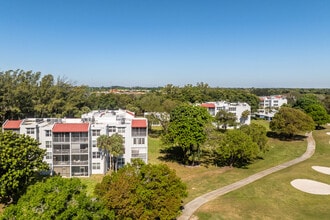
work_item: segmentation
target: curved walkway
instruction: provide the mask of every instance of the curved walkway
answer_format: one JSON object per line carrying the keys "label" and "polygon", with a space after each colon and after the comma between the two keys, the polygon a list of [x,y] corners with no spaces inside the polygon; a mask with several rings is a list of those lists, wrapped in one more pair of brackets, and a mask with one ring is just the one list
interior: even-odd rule
{"label": "curved walkway", "polygon": [[188,220],[196,210],[204,204],[220,196],[228,193],[244,186],[268,175],[296,164],[301,162],[309,158],[314,154],[315,148],[315,141],[313,138],[312,133],[309,133],[307,139],[308,145],[305,153],[300,157],[284,163],[257,173],[234,183],[218,189],[205,194],[201,196],[196,198],[190,202],[185,205],[182,214],[177,220]]}

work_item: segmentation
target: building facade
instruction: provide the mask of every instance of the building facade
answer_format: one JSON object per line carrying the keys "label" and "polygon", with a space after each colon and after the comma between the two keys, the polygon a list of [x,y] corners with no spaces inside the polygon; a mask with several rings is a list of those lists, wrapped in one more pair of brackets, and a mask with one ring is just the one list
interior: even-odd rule
{"label": "building facade", "polygon": [[259,97],[259,107],[258,111],[254,113],[255,118],[259,118],[267,120],[272,120],[272,119],[278,110],[282,105],[287,104],[287,100],[285,96],[280,95],[277,95],[273,96],[263,96]]}
{"label": "building facade", "polygon": [[281,95],[276,95],[274,96],[263,96],[259,97],[259,108],[262,109],[277,109],[283,105],[283,104],[287,104],[287,98]]}
{"label": "building facade", "polygon": [[148,159],[148,138],[147,119],[143,118],[136,118],[132,112],[121,110],[107,110],[103,111],[93,111],[84,115],[80,118],[65,118],[61,119],[47,118],[40,119],[38,118],[30,118],[22,120],[7,120],[1,128],[5,131],[10,130],[17,133],[29,135],[37,140],[40,144],[40,148],[45,149],[46,153],[44,161],[48,163],[51,170],[65,177],[82,176],[89,176],[92,174],[105,174],[110,164],[102,150],[97,147],[97,138],[101,135],[105,135],[110,136],[117,133],[123,136],[124,140],[124,154],[118,158],[118,167],[122,167],[123,165],[131,162],[131,159],[139,158],[147,163]]}
{"label": "building facade", "polygon": [[[210,102],[202,103],[201,106],[207,108],[208,112],[213,116],[215,116],[220,110],[224,110],[231,113],[235,114],[236,118],[236,122],[239,124],[250,124],[251,120],[250,114],[251,110],[251,108],[249,104],[245,103],[237,102],[239,103],[231,103],[223,101],[219,101],[215,102]],[[246,111],[250,112],[249,113],[248,117],[243,117],[244,114],[242,113]]]}

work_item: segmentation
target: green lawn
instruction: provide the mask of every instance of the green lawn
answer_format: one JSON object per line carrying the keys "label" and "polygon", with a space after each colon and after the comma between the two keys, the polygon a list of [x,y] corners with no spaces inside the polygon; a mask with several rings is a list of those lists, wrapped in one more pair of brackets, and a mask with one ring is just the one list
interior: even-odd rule
{"label": "green lawn", "polygon": [[94,174],[87,178],[79,178],[83,184],[85,184],[87,187],[87,195],[92,196],[94,196],[94,189],[96,185],[96,184],[101,182],[104,176],[105,175],[98,174]]}
{"label": "green lawn", "polygon": [[[218,167],[209,167],[207,168],[203,166],[195,167],[184,166],[173,162],[166,162],[167,165],[176,170],[177,175],[187,184],[188,190],[188,196],[184,201],[185,203],[205,193],[242,179],[257,172],[293,159],[303,154],[305,151],[307,143],[305,140],[301,141],[281,141],[274,139],[270,139],[268,143],[271,149],[265,154],[263,159],[257,161],[246,169],[231,168],[227,167],[222,168]],[[160,139],[149,138],[149,162],[154,163],[159,163],[161,162],[157,159],[160,155],[159,151],[160,147]]]}
{"label": "green lawn", "polygon": [[201,207],[195,214],[201,219],[329,219],[330,213],[329,209],[330,199],[330,195],[314,195],[302,192],[291,186],[290,183],[293,179],[304,178],[315,180],[330,184],[330,180],[329,175],[322,174],[315,171],[310,167],[315,165],[322,166],[330,166],[329,156],[330,154],[330,136],[325,133],[330,131],[330,127],[326,130],[314,131],[313,135],[316,142],[316,151],[313,157],[304,162],[279,172],[275,173],[255,182],[240,189],[232,192],[208,203]]}

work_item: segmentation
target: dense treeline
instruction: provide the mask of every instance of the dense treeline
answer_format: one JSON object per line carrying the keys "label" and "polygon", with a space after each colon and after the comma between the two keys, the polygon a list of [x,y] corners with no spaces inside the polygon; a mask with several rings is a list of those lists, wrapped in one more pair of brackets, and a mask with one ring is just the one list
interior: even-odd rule
{"label": "dense treeline", "polygon": [[249,103],[255,110],[258,105],[258,98],[245,89],[232,89],[212,88],[203,83],[199,83],[195,86],[191,85],[187,85],[183,87],[168,85],[162,88],[152,89],[143,89],[149,91],[145,93],[127,94],[105,93],[103,88],[92,88],[82,85],[78,86],[74,85],[64,78],[57,78],[56,80],[52,74],[43,75],[39,72],[26,71],[20,70],[8,70],[10,71],[0,72],[0,121],[2,122],[6,119],[17,119],[29,117],[78,117],[83,113],[90,111],[92,109],[116,109],[121,108],[131,110],[141,115],[144,111],[161,111],[169,112],[178,105],[184,103],[198,103],[208,101],[224,100],[233,102],[240,101]]}
{"label": "dense treeline", "polygon": [[262,95],[268,95],[283,94],[287,95],[290,105],[294,105],[297,99],[306,94],[315,94],[318,99],[325,107],[329,114],[330,111],[330,89],[285,89],[231,88],[212,88],[208,84],[200,82],[195,85],[188,84],[182,87],[169,84],[163,87],[155,88],[143,88],[139,87],[129,88],[132,90],[142,90],[147,92],[141,93],[108,93],[109,89],[125,89],[125,87],[102,87],[98,88],[81,85],[77,86],[64,78],[55,78],[50,74],[43,75],[39,72],[26,71],[22,70],[10,70],[8,71],[0,72],[0,123],[3,123],[5,119],[19,119],[29,117],[78,117],[84,113],[94,109],[116,109],[120,108],[134,111],[137,115],[141,115],[145,112],[170,112],[177,106],[184,103],[197,103],[222,100],[232,102],[246,102],[251,105],[252,111],[257,110],[259,101],[257,96]]}

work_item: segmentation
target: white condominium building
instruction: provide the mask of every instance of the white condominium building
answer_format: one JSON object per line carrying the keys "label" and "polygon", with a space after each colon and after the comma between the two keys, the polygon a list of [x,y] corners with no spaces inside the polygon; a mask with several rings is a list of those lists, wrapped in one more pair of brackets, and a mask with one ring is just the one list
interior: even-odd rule
{"label": "white condominium building", "polygon": [[93,111],[84,115],[80,118],[65,118],[61,119],[47,118],[40,119],[38,118],[30,118],[22,120],[7,120],[2,127],[3,131],[11,130],[16,133],[29,135],[37,140],[40,144],[40,148],[46,149],[46,155],[44,159],[49,165],[51,170],[63,176],[69,177],[76,176],[89,176],[92,174],[105,174],[109,165],[103,151],[97,147],[97,138],[101,135],[111,135],[117,133],[123,136],[124,140],[124,154],[118,158],[118,168],[130,162],[134,158],[139,158],[147,163],[148,159],[147,119],[143,118],[136,118],[132,112],[121,110],[106,110],[104,111]]}
{"label": "white condominium building", "polygon": [[283,105],[283,104],[287,104],[287,98],[281,95],[276,95],[274,96],[263,96],[259,97],[260,102],[259,103],[259,108],[262,109],[277,109]]}
{"label": "white condominium building", "polygon": [[240,124],[250,124],[251,121],[250,114],[249,114],[247,118],[244,118],[242,115],[243,112],[247,111],[250,113],[251,113],[251,108],[249,104],[245,103],[239,103],[241,102],[235,103],[231,103],[223,101],[219,101],[215,102],[210,102],[202,103],[201,106],[207,108],[208,112],[213,116],[215,116],[220,110],[224,110],[228,112],[234,113],[236,117],[236,122]]}

